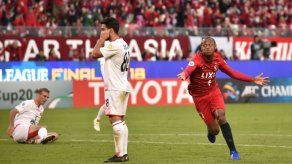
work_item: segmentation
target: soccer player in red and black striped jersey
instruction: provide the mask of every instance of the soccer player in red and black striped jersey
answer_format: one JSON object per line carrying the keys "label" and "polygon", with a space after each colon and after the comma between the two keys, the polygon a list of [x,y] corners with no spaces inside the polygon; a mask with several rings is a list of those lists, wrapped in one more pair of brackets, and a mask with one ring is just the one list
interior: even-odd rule
{"label": "soccer player in red and black striped jersey", "polygon": [[206,37],[202,39],[201,46],[201,51],[194,55],[192,59],[185,68],[178,76],[181,80],[185,80],[189,78],[190,83],[188,87],[188,91],[193,98],[197,111],[207,126],[208,132],[208,138],[210,142],[214,143],[216,139],[216,136],[219,132],[219,126],[230,150],[231,159],[235,160],[239,160],[239,155],[235,147],[232,135],[231,128],[226,119],[225,112],[225,107],[223,97],[221,92],[216,81],[216,76],[218,69],[225,73],[233,78],[241,81],[252,82],[259,85],[264,85],[269,82],[269,78],[265,77],[261,74],[255,77],[251,77],[239,72],[234,70],[228,66],[226,62],[216,50],[217,49],[215,40],[211,37]]}

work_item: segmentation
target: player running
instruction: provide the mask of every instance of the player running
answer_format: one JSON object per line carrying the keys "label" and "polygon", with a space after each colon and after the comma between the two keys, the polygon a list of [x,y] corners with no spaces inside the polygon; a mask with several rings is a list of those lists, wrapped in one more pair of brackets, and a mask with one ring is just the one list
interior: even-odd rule
{"label": "player running", "polygon": [[193,98],[195,105],[197,111],[207,126],[208,135],[207,133],[208,140],[212,143],[214,143],[219,132],[219,126],[227,144],[230,150],[230,156],[232,160],[239,160],[239,154],[236,150],[230,126],[226,119],[225,112],[225,107],[223,97],[219,88],[216,80],[216,76],[218,69],[235,79],[248,82],[252,82],[259,85],[264,85],[269,82],[268,77],[265,77],[261,74],[255,77],[251,77],[234,70],[230,67],[227,64],[216,50],[217,49],[215,40],[211,37],[207,37],[202,39],[201,46],[201,51],[194,55],[194,56],[187,66],[178,76],[181,80],[185,80],[189,78],[190,82],[188,89],[189,93]]}

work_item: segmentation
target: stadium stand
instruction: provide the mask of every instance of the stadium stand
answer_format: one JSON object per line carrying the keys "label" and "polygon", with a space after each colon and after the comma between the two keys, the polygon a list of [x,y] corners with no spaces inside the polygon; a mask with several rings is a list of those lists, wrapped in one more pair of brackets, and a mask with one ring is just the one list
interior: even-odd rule
{"label": "stadium stand", "polygon": [[[104,18],[109,16],[117,18],[121,24],[120,34],[127,37],[142,36],[168,37],[187,36],[203,36],[205,35],[231,37],[237,36],[252,37],[256,35],[263,37],[277,37],[288,38],[292,36],[291,11],[292,3],[288,0],[180,0],[74,0],[2,0],[0,3],[0,36],[8,38],[18,36],[24,39],[20,42],[27,43],[26,37],[64,37],[93,37],[98,36],[99,32],[100,21]],[[24,55],[25,49],[17,47],[17,44],[10,43],[0,50],[0,54],[1,60],[8,60],[4,58],[4,52],[16,55],[9,55],[9,61],[15,61],[22,60]],[[93,60],[88,57],[88,50],[84,49],[70,49],[63,60],[83,61]],[[47,60],[54,61],[60,59],[53,50],[49,53],[46,51]],[[150,53],[145,50],[142,53],[143,60],[153,60],[154,53]],[[179,60],[188,58],[188,54],[179,55],[183,52],[176,52],[178,55],[170,60]],[[228,52],[228,59],[233,60],[237,60],[236,52]],[[164,58],[154,59],[157,60],[169,60]],[[35,60],[30,58],[27,60]]]}
{"label": "stadium stand", "polygon": [[[119,20],[121,25],[126,28],[125,34],[142,34],[146,35],[153,34],[161,34],[161,32],[151,28],[149,29],[135,30],[143,27],[166,28],[176,31],[187,31],[179,28],[187,28],[189,32],[184,34],[199,35],[201,27],[210,27],[215,28],[213,35],[226,35],[223,29],[230,29],[233,35],[248,35],[254,32],[247,29],[249,28],[266,28],[275,33],[266,35],[271,35],[275,34],[283,36],[291,35],[291,7],[292,3],[287,0],[264,0],[260,1],[254,0],[207,0],[160,0],[156,1],[150,0],[63,0],[5,0],[0,2],[0,17],[1,25],[6,27],[6,30],[13,33],[25,30],[20,27],[44,27],[52,29],[48,31],[44,29],[45,33],[35,31],[36,35],[51,35],[65,34],[72,35],[81,33],[86,34],[89,30],[80,30],[86,27],[96,27],[103,18],[110,16],[115,17]],[[69,32],[64,29],[53,31],[58,27],[68,27],[70,26],[75,27],[73,31]],[[169,35],[177,35],[169,30],[162,34]],[[177,27],[177,30],[172,29]],[[177,34],[183,34],[178,32]]]}

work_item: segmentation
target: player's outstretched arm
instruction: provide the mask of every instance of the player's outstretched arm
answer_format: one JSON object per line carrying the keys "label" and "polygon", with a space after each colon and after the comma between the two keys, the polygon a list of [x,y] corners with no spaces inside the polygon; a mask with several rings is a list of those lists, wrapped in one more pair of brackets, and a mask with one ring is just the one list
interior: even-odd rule
{"label": "player's outstretched arm", "polygon": [[6,132],[8,136],[10,136],[11,137],[14,130],[14,119],[17,113],[18,113],[17,109],[13,109],[10,111],[9,122],[9,126]]}
{"label": "player's outstretched arm", "polygon": [[182,80],[186,80],[189,76],[197,67],[195,63],[196,57],[195,55],[190,62],[189,60],[189,62],[185,69],[184,69],[181,67],[182,72],[176,76],[178,77],[178,78]]}
{"label": "player's outstretched arm", "polygon": [[263,73],[260,74],[253,79],[253,82],[259,85],[265,85],[269,83],[270,82],[269,77],[263,77]]}

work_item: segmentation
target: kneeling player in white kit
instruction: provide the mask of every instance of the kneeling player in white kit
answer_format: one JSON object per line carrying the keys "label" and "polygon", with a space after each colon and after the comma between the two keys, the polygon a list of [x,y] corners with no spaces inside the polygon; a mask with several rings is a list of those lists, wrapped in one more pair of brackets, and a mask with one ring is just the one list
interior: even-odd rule
{"label": "kneeling player in white kit", "polygon": [[50,91],[46,88],[40,88],[35,91],[36,95],[36,97],[32,100],[27,100],[22,102],[13,109],[10,112],[10,123],[7,132],[8,135],[13,138],[15,142],[21,143],[25,143],[29,144],[40,143],[44,144],[52,142],[58,139],[58,134],[54,132],[48,133],[46,127],[44,126],[38,125],[40,119],[41,119],[44,109],[42,105],[46,102],[49,97],[49,95]]}
{"label": "kneeling player in white kit", "polygon": [[93,57],[99,58],[104,57],[105,61],[104,66],[104,72],[103,76],[105,85],[105,114],[108,116],[113,128],[115,147],[115,155],[104,162],[124,162],[129,160],[129,157],[127,153],[128,139],[128,128],[124,120],[126,114],[127,106],[129,95],[132,90],[131,86],[127,79],[128,75],[130,57],[129,48],[128,44],[118,35],[119,28],[119,24],[117,20],[113,18],[105,18],[101,23],[101,32],[100,37],[95,46],[92,53]]}

